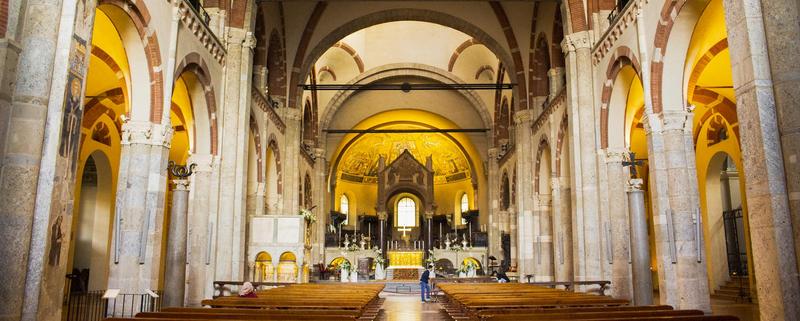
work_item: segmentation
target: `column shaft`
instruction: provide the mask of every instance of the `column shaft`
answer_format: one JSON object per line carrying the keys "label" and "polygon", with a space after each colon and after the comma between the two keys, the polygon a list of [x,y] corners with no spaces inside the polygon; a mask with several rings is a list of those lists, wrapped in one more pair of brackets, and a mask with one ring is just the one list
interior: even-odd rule
{"label": "column shaft", "polygon": [[[622,166],[623,152],[619,151],[607,151],[606,166],[608,175],[607,189],[609,197],[610,237],[612,245],[612,260],[611,295],[616,298],[629,299],[633,298],[630,259],[630,221],[627,214],[625,187],[625,179],[628,175]],[[645,224],[644,245],[649,247]],[[648,272],[650,263],[648,259]]]}
{"label": "column shaft", "polygon": [[653,295],[652,276],[650,268],[650,251],[648,237],[647,216],[644,199],[644,192],[632,185],[628,191],[628,200],[630,216],[630,238],[632,259],[633,283],[633,296],[628,298],[632,298],[635,305],[653,305]]}
{"label": "column shaft", "polygon": [[167,243],[166,264],[164,287],[164,297],[162,305],[166,307],[180,307],[184,306],[186,279],[187,257],[187,224],[189,192],[188,186],[189,181],[185,179],[177,179],[172,182],[176,185],[172,192],[172,204]]}

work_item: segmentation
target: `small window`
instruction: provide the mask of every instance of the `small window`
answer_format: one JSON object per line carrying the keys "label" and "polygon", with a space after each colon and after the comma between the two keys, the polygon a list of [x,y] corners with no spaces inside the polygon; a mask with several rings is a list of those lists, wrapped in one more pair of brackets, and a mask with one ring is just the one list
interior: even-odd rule
{"label": "small window", "polygon": [[340,199],[340,212],[345,215],[345,219],[343,223],[344,224],[348,224],[349,222],[349,200],[347,196],[343,194]]}
{"label": "small window", "polygon": [[403,227],[412,227],[416,226],[416,204],[414,200],[410,198],[406,197],[399,200],[397,207],[397,218],[398,226]]}
{"label": "small window", "polygon": [[464,214],[469,211],[469,208],[468,197],[466,193],[464,193],[461,198],[461,203],[460,207],[462,216],[461,220],[463,225],[467,224],[467,220],[463,217]]}

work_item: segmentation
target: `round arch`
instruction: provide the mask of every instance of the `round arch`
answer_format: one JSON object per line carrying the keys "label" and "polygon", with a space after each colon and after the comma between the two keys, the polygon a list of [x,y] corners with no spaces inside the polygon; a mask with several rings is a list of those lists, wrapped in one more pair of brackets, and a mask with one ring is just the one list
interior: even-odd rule
{"label": "round arch", "polygon": [[[345,37],[359,30],[378,24],[397,21],[417,21],[433,23],[452,28],[471,36],[491,50],[505,66],[516,66],[511,56],[498,41],[480,28],[460,18],[434,10],[407,8],[401,9],[392,9],[375,12],[359,17],[344,23],[323,37],[308,54],[300,58],[303,62],[298,66],[295,61],[296,69],[292,74],[291,81],[295,82],[306,79],[313,65],[322,55],[326,50]],[[293,84],[290,89],[289,105],[294,107],[295,102],[302,101],[302,91],[298,90]],[[525,91],[523,83],[512,90],[514,101],[520,101],[520,91]],[[518,66],[520,74],[522,66]]]}
{"label": "round arch", "polygon": [[[194,136],[196,144],[193,145],[193,153],[198,154],[209,153],[213,155],[217,155],[218,151],[217,139],[218,135],[218,128],[216,120],[217,101],[213,84],[209,70],[205,61],[198,53],[193,52],[186,55],[176,67],[173,79],[183,78],[189,88],[192,100],[192,109],[194,116]],[[205,105],[206,113],[199,112],[204,104]],[[173,91],[175,86],[173,82]]]}

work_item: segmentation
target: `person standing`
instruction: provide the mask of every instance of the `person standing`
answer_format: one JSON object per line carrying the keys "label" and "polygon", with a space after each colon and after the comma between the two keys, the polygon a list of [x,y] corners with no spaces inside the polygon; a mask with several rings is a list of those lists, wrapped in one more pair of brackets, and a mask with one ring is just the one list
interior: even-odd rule
{"label": "person standing", "polygon": [[420,278],[420,285],[421,299],[423,303],[426,302],[426,297],[429,301],[430,297],[429,279],[430,277],[430,265],[422,274]]}

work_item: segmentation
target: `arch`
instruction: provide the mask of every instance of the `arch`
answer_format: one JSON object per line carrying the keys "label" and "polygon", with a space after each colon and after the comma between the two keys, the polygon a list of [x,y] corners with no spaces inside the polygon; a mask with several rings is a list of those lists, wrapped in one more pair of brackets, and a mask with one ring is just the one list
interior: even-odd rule
{"label": "arch", "polygon": [[507,170],[504,170],[501,179],[500,198],[501,202],[501,210],[508,210],[511,204],[510,199],[510,184]]}
{"label": "arch", "polygon": [[336,73],[334,71],[331,67],[326,65],[326,66],[321,67],[317,72],[317,79],[320,79],[323,72],[325,72],[329,74],[333,80],[334,81],[338,80],[337,79]]}
{"label": "arch", "polygon": [[474,38],[472,38],[465,41],[456,48],[450,58],[448,64],[448,72],[452,72],[455,64],[460,54],[465,50],[470,47],[474,45],[482,45],[479,41]]}
{"label": "arch", "polygon": [[258,272],[258,278],[254,278],[254,280],[264,282],[269,282],[273,281],[274,277],[274,266],[272,261],[272,257],[267,251],[262,251],[257,254],[255,260],[254,273]]}
{"label": "arch", "polygon": [[296,262],[297,259],[295,254],[294,253],[290,251],[285,251],[287,252],[284,252],[280,255],[279,260],[282,262]]}
{"label": "arch", "polygon": [[611,58],[606,73],[606,79],[602,90],[601,99],[600,121],[601,143],[601,148],[608,148],[609,105],[613,91],[614,85],[621,70],[626,66],[631,66],[639,77],[641,77],[641,70],[638,60],[629,47],[623,46],[619,46]]}
{"label": "arch", "polygon": [[268,141],[267,149],[268,153],[271,151],[274,157],[277,177],[277,181],[276,192],[278,194],[282,194],[282,171],[280,151],[279,146],[275,137],[274,134],[270,134]]}
{"label": "arch", "polygon": [[[665,97],[663,95],[665,59],[669,59],[674,55],[673,59],[685,58],[685,51],[681,52],[682,48],[673,48],[668,46],[671,39],[672,32],[677,25],[681,28],[693,28],[702,13],[708,0],[697,1],[689,2],[685,0],[665,1],[660,14],[660,22],[657,26],[654,38],[654,52],[659,53],[651,63],[651,93],[653,109],[653,113],[660,113],[663,109]],[[687,3],[691,3],[687,10],[684,10]],[[686,61],[681,59],[680,64],[683,65]],[[677,101],[686,101],[682,98]],[[685,40],[687,45],[689,40]]]}
{"label": "arch", "polygon": [[554,21],[553,26],[551,46],[551,66],[555,68],[561,68],[565,67],[565,60],[561,44],[564,39],[564,29],[562,13],[561,6],[557,5],[555,11]]}
{"label": "arch", "polygon": [[[208,128],[208,147],[211,155],[218,155],[218,128],[216,118],[217,102],[211,75],[207,65],[203,58],[197,52],[191,52],[185,56],[177,66],[174,75],[173,79],[177,79],[189,73],[193,75],[197,80],[201,88],[205,102],[207,114],[207,119],[197,117],[199,113],[195,113],[194,119],[199,123],[207,122]],[[198,128],[197,124],[193,124],[195,127],[195,136],[199,135],[197,129],[205,129],[203,128]],[[192,100],[193,110],[197,104],[197,100]],[[201,130],[200,133],[206,132]]]}
{"label": "arch", "polygon": [[311,204],[313,198],[312,195],[312,183],[311,178],[308,172],[306,172],[304,177],[303,192],[303,204],[306,209],[310,208],[314,205]]}
{"label": "arch", "polygon": [[700,77],[708,66],[714,59],[715,57],[728,48],[727,36],[715,44],[701,56],[700,60],[696,63],[689,77],[687,89],[687,100],[691,101],[694,94],[697,89],[697,83]]}
{"label": "arch", "polygon": [[[109,16],[119,32],[125,46],[130,68],[131,80],[129,85],[132,90],[130,95],[132,108],[130,112],[131,118],[141,120],[138,114],[134,112],[133,106],[147,105],[145,101],[149,98],[149,120],[154,123],[160,123],[165,115],[163,98],[164,90],[161,56],[157,34],[155,31],[150,31],[149,26],[150,14],[143,2],[129,2],[122,0],[100,0],[97,8]],[[149,94],[142,94],[137,88],[138,83],[144,86],[149,83]],[[145,61],[148,67],[137,66],[140,61]],[[131,34],[130,23],[135,30],[136,35]],[[146,72],[146,76],[141,74]]]}
{"label": "arch", "polygon": [[358,68],[360,74],[364,72],[365,65],[363,61],[355,49],[342,41],[337,41],[331,48],[339,48],[343,50],[350,55],[353,59]]}
{"label": "arch", "polygon": [[[535,160],[534,181],[534,190],[533,188],[534,193],[539,193],[541,184],[540,179],[541,162],[545,152],[550,152],[550,145],[546,137],[542,137],[539,144],[537,148],[537,152]],[[549,167],[551,164],[545,164]],[[550,184],[547,181],[546,184]]]}
{"label": "arch", "polygon": [[[511,59],[511,54],[505,51],[499,42],[474,25],[457,17],[441,12],[423,9],[406,8],[385,10],[371,13],[354,19],[344,23],[323,37],[309,53],[305,55],[307,45],[324,8],[324,2],[320,2],[317,6],[309,19],[293,68],[292,81],[289,104],[293,106],[295,101],[300,101],[302,97],[302,91],[298,91],[294,84],[305,79],[314,64],[325,51],[338,41],[352,33],[370,26],[388,22],[407,20],[435,23],[458,30],[475,38],[492,51],[506,65],[515,66],[516,75],[523,75],[520,84],[525,84],[524,72],[521,65],[521,59]],[[524,97],[523,86],[517,86],[511,91],[515,97]],[[513,60],[519,60],[520,64],[513,64]]]}
{"label": "arch", "polygon": [[416,226],[416,217],[419,210],[419,207],[416,201],[412,198],[407,196],[401,195],[401,196],[396,203],[396,211],[395,211],[397,218],[397,226]]}
{"label": "arch", "polygon": [[509,129],[511,120],[510,113],[510,109],[507,97],[503,97],[501,102],[499,106],[500,110],[495,113],[495,126],[494,124],[495,145],[499,146],[503,145],[510,140],[510,136]]}
{"label": "arch", "polygon": [[270,96],[274,97],[279,101],[285,103],[286,89],[286,72],[285,51],[283,47],[283,43],[280,35],[277,30],[273,29],[270,35],[266,61],[267,69],[267,91]]}
{"label": "arch", "polygon": [[530,59],[531,68],[530,77],[530,93],[531,97],[547,96],[549,93],[549,81],[548,72],[551,68],[550,51],[546,35],[542,31],[539,35],[535,43],[535,47],[531,49]]}
{"label": "arch", "polygon": [[588,26],[587,22],[586,13],[584,7],[583,0],[567,0],[565,4],[569,13],[569,19],[571,23],[571,28],[573,33],[584,31],[588,30]]}
{"label": "arch", "polygon": [[489,65],[481,65],[476,72],[475,76],[475,80],[479,80],[480,76],[485,72],[488,72],[490,81],[494,80],[494,76],[495,72],[493,68]]}
{"label": "arch", "polygon": [[562,169],[561,164],[563,147],[565,147],[566,135],[568,128],[568,114],[564,112],[564,115],[560,124],[559,127],[557,139],[557,148],[555,158],[556,156],[555,165],[556,177],[561,177]]}
{"label": "arch", "polygon": [[[348,82],[348,85],[357,84],[367,84],[381,81],[395,77],[412,75],[426,78],[446,84],[456,84],[465,82],[453,74],[441,69],[431,66],[418,64],[404,63],[389,64],[374,68],[362,74],[358,77]],[[319,127],[323,129],[328,129],[336,113],[345,103],[350,98],[358,92],[351,90],[343,90],[337,92],[330,100],[324,110],[324,113],[320,119]],[[483,102],[482,98],[473,90],[458,90],[463,97],[468,100],[479,115],[485,128],[490,128],[492,123],[492,118],[488,108]]]}
{"label": "arch", "polygon": [[264,182],[264,176],[263,169],[264,171],[263,161],[264,157],[263,157],[261,141],[260,133],[261,133],[255,116],[251,110],[249,121],[249,128],[251,136],[254,141],[256,152],[257,181],[257,182],[262,183]]}
{"label": "arch", "polygon": [[303,109],[302,120],[302,136],[303,144],[310,146],[316,146],[317,139],[316,124],[316,113],[314,109],[312,104],[311,99],[306,99]]}
{"label": "arch", "polygon": [[331,261],[328,265],[335,268],[342,264],[346,262],[349,264],[351,263],[347,258],[343,257],[340,256],[333,259]]}

